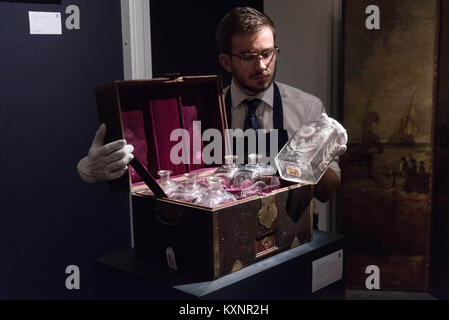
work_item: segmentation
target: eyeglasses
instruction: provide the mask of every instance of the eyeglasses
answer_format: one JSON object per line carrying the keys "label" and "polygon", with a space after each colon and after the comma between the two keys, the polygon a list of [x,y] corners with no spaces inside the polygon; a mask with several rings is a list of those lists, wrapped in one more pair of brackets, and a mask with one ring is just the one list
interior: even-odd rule
{"label": "eyeglasses", "polygon": [[258,61],[259,60],[259,56],[261,56],[264,62],[264,64],[268,66],[272,61],[274,57],[279,55],[280,51],[279,47],[274,46],[274,48],[267,49],[261,52],[246,52],[239,54],[229,54],[232,56],[239,58],[242,63],[248,64],[252,64]]}

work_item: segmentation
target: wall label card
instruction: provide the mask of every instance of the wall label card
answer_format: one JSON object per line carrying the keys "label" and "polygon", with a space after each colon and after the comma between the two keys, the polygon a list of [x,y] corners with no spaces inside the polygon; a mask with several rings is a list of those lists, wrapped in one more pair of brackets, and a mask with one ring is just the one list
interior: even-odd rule
{"label": "wall label card", "polygon": [[39,35],[61,35],[62,33],[61,16],[61,12],[45,12],[29,11],[30,34]]}
{"label": "wall label card", "polygon": [[312,262],[312,293],[313,293],[337,281],[342,279],[343,273],[343,250],[340,250],[333,253]]}

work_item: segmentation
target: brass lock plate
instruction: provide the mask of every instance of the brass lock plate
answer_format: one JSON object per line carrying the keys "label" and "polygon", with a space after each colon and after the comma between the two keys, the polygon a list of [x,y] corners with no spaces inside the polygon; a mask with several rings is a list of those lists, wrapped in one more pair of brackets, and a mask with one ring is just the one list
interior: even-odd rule
{"label": "brass lock plate", "polygon": [[259,210],[258,217],[259,223],[269,229],[277,218],[278,214],[277,208],[275,204],[275,200],[274,196],[270,196],[261,199],[261,209]]}
{"label": "brass lock plate", "polygon": [[279,249],[277,245],[277,231],[272,231],[257,238],[255,244],[256,248],[256,259],[270,253]]}

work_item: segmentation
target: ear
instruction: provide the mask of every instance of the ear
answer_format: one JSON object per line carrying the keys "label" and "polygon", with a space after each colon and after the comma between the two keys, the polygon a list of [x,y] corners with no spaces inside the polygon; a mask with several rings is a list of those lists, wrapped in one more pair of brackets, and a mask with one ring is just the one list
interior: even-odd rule
{"label": "ear", "polygon": [[227,54],[223,54],[223,53],[219,55],[218,60],[220,64],[226,71],[231,72],[231,65],[230,56]]}

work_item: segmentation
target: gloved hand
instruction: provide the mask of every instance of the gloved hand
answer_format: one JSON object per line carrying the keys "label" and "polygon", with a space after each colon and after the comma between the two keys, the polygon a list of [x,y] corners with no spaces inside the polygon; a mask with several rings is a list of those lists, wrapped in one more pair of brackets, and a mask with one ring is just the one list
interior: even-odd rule
{"label": "gloved hand", "polygon": [[117,179],[119,178],[127,171],[129,162],[135,157],[132,154],[135,148],[131,145],[126,144],[126,140],[118,140],[104,145],[104,140],[107,128],[103,122],[100,126],[96,133],[91,146],[87,155],[79,161],[77,168],[80,176],[85,182],[92,183],[99,181],[107,181]]}
{"label": "gloved hand", "polygon": [[334,125],[338,132],[338,137],[336,140],[337,143],[332,151],[332,155],[335,156],[340,156],[346,152],[347,151],[347,147],[348,137],[346,129],[337,121],[335,119],[328,117],[332,124]]}
{"label": "gloved hand", "polygon": [[323,113],[320,117],[320,120],[326,123],[331,126],[335,129],[335,133],[333,133],[323,152],[323,159],[318,168],[323,171],[327,168],[329,162],[336,158],[338,162],[338,157],[345,153],[347,149],[346,143],[347,145],[348,138],[346,130],[339,122]]}
{"label": "gloved hand", "polygon": [[331,158],[339,156],[346,152],[347,148],[348,135],[346,129],[336,120],[328,116],[328,115],[324,113],[320,115],[319,121],[323,121],[334,128],[336,132],[336,136],[333,136],[331,140],[333,142],[329,144],[325,154]]}

